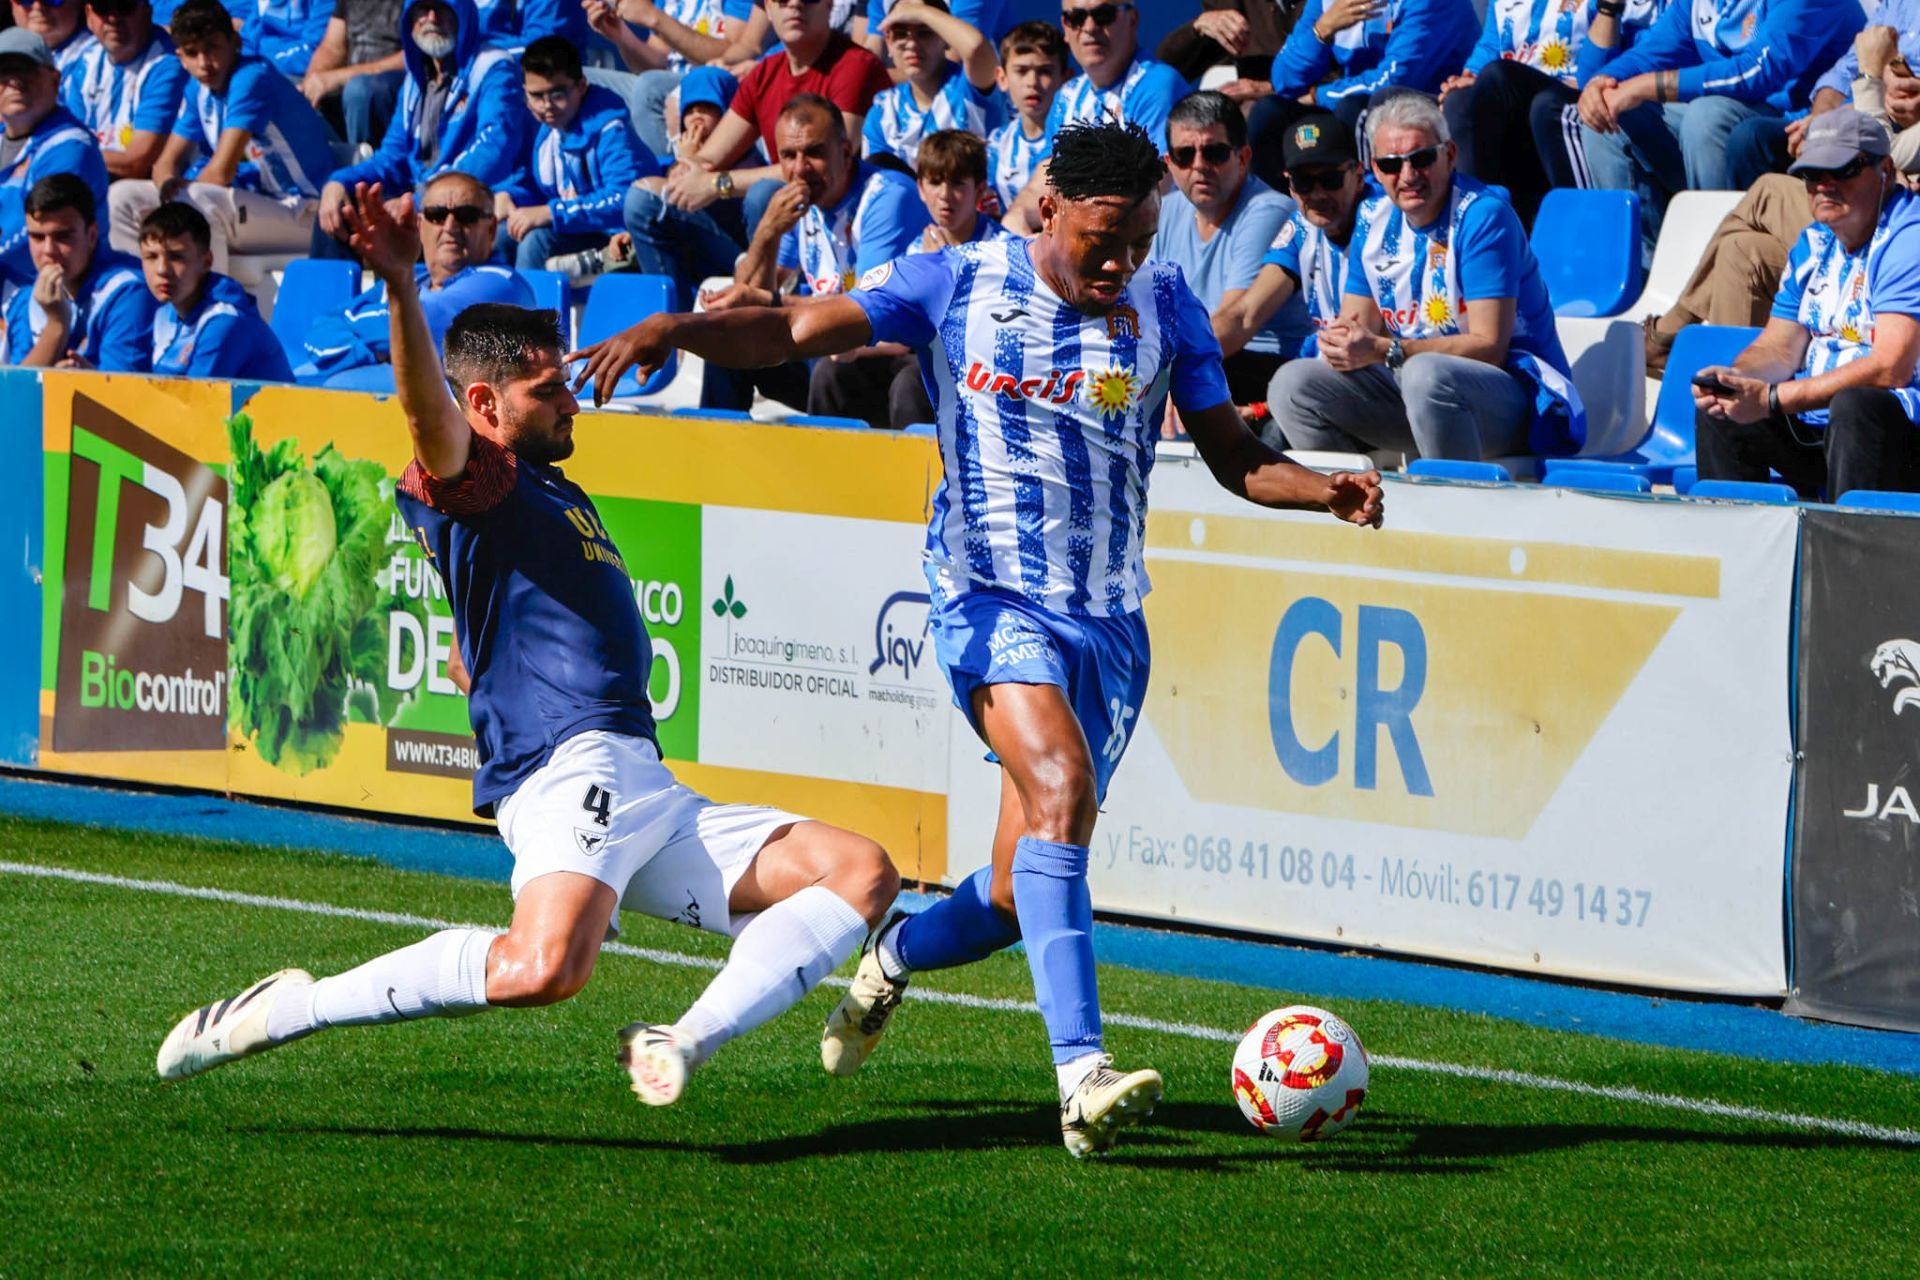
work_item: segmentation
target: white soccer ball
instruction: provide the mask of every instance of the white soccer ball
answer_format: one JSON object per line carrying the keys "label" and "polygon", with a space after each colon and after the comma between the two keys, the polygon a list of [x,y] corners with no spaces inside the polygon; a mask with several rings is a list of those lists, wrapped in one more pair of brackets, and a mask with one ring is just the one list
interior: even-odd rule
{"label": "white soccer ball", "polygon": [[1273,1010],[1256,1021],[1237,1046],[1232,1063],[1232,1086],[1236,1101],[1248,1121],[1267,1136],[1306,1142],[1324,1140],[1347,1126],[1356,1117],[1366,1095],[1370,1074],[1366,1052],[1351,1027],[1336,1015],[1314,1006],[1296,1005]]}

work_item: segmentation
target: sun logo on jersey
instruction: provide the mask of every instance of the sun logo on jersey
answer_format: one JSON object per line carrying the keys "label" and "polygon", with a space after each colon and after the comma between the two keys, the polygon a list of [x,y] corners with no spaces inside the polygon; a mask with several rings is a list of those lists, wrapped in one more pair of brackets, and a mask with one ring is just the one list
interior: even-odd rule
{"label": "sun logo on jersey", "polygon": [[1846,323],[1839,330],[1837,335],[1841,340],[1851,343],[1859,343],[1864,340],[1864,336],[1859,328],[1851,323]]}
{"label": "sun logo on jersey", "polygon": [[1566,69],[1572,62],[1570,51],[1566,43],[1559,40],[1552,40],[1540,47],[1538,58],[1541,68],[1551,72],[1556,72]]}
{"label": "sun logo on jersey", "polygon": [[1087,384],[1089,401],[1104,416],[1118,416],[1128,411],[1138,399],[1143,389],[1141,382],[1132,370],[1111,366],[1104,372],[1093,375]]}
{"label": "sun logo on jersey", "polygon": [[1422,309],[1425,320],[1431,325],[1443,328],[1451,324],[1454,318],[1447,298],[1442,295],[1434,295],[1426,298]]}
{"label": "sun logo on jersey", "polygon": [[1129,305],[1122,303],[1113,308],[1106,317],[1107,338],[1114,341],[1123,336],[1137,340],[1139,336],[1139,316],[1137,310]]}

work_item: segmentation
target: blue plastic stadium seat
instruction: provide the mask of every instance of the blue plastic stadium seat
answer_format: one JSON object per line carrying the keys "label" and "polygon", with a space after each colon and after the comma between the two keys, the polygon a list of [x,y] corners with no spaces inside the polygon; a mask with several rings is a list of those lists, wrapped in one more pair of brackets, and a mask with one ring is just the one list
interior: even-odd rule
{"label": "blue plastic stadium seat", "polygon": [[745,410],[706,408],[698,406],[680,406],[671,410],[669,416],[695,418],[730,420],[753,421],[751,413]]}
{"label": "blue plastic stadium seat", "polygon": [[1730,500],[1779,505],[1791,505],[1797,501],[1797,494],[1789,485],[1775,483],[1709,479],[1695,481],[1687,496],[1699,499]]}
{"label": "blue plastic stadium seat", "polygon": [[804,426],[865,431],[871,429],[866,421],[849,417],[829,415],[812,415],[802,414],[785,419],[785,425]]}
{"label": "blue plastic stadium seat", "polygon": [[557,310],[559,316],[561,331],[564,339],[571,344],[571,280],[561,272],[542,269],[529,269],[516,272],[531,288],[537,308]]}
{"label": "blue plastic stadium seat", "polygon": [[1602,458],[1571,457],[1542,459],[1542,479],[1573,471],[1610,472],[1645,476],[1651,481],[1655,479],[1656,468],[1652,464],[1631,462]]}
{"label": "blue plastic stadium seat", "polygon": [[1511,483],[1513,478],[1506,467],[1494,462],[1447,459],[1422,459],[1414,459],[1406,468],[1406,474],[1413,477],[1476,482]]}
{"label": "blue plastic stadium seat", "polygon": [[297,366],[309,360],[302,342],[315,318],[323,314],[342,311],[359,289],[360,270],[358,264],[350,260],[327,260],[299,258],[286,264],[276,297],[270,327],[279,340],[291,363]]}
{"label": "blue plastic stadium seat", "polygon": [[325,388],[369,392],[392,396],[396,391],[393,365],[384,363],[344,370],[327,378],[323,384]]}
{"label": "blue plastic stadium seat", "polygon": [[1671,480],[1676,493],[1680,495],[1687,495],[1698,482],[1698,468],[1694,466],[1683,466],[1674,468]]}
{"label": "blue plastic stadium seat", "polygon": [[1652,484],[1648,477],[1630,472],[1601,469],[1563,469],[1543,479],[1542,484],[1547,487],[1596,492],[1647,494],[1651,492]]}
{"label": "blue plastic stadium seat", "polygon": [[1871,490],[1853,490],[1841,495],[1834,504],[1839,507],[1892,512],[1920,513],[1920,493]]}
{"label": "blue plastic stadium seat", "polygon": [[904,434],[910,436],[918,436],[937,439],[938,432],[936,424],[923,422],[908,425],[904,430]]}
{"label": "blue plastic stadium seat", "polygon": [[1529,240],[1557,315],[1573,317],[1597,317],[1617,314],[1641,292],[1641,222],[1638,196],[1631,191],[1565,188],[1550,191],[1541,205]]}
{"label": "blue plastic stadium seat", "polygon": [[[641,274],[609,273],[598,278],[589,292],[576,341],[580,347],[590,346],[652,315],[672,309],[674,282],[668,277]],[[623,375],[615,391],[616,398],[656,394],[670,383],[677,369],[677,353],[642,386],[631,369]]]}

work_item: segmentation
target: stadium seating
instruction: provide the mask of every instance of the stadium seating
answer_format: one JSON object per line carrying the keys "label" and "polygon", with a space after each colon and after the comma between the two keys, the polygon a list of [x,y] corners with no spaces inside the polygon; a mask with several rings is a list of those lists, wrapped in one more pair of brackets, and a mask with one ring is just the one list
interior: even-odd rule
{"label": "stadium seating", "polygon": [[563,340],[572,345],[571,283],[568,277],[559,272],[542,269],[518,270],[518,273],[531,289],[537,307],[556,310],[559,316]]}
{"label": "stadium seating", "polygon": [[870,429],[870,424],[862,420],[844,416],[799,414],[785,419],[787,425],[866,431]]}
{"label": "stadium seating", "polygon": [[1601,468],[1570,468],[1556,471],[1543,479],[1542,484],[1547,487],[1593,492],[1647,494],[1652,491],[1652,484],[1646,476],[1624,471]]}
{"label": "stadium seating", "polygon": [[936,424],[923,422],[911,424],[905,428],[903,434],[910,436],[919,436],[929,438],[937,438],[938,432]]}
{"label": "stadium seating", "polygon": [[1920,513],[1920,493],[1868,490],[1852,490],[1840,496],[1834,504],[1839,507],[1886,512]]}
{"label": "stadium seating", "polygon": [[1695,453],[1695,409],[1690,382],[1693,374],[1705,366],[1729,364],[1759,334],[1758,328],[1696,325],[1681,330],[1669,355],[1666,372],[1660,386],[1652,424],[1634,447],[1615,454],[1593,454],[1582,457],[1582,462],[1619,464],[1629,471],[1643,471],[1656,482],[1670,478],[1675,467],[1693,465]]}
{"label": "stadium seating", "polygon": [[1556,322],[1556,328],[1587,414],[1587,436],[1581,454],[1606,457],[1628,450],[1646,434],[1645,345],[1639,325],[1619,319],[1562,317]]}
{"label": "stadium seating", "polygon": [[[580,347],[590,346],[649,316],[672,309],[675,284],[669,277],[642,274],[611,273],[600,276],[589,293],[576,341]],[[676,353],[642,386],[632,370],[624,374],[615,391],[616,399],[657,394],[673,380],[678,358]]]}
{"label": "stadium seating", "polygon": [[1513,478],[1508,469],[1497,462],[1423,458],[1410,461],[1405,473],[1412,477],[1488,483],[1511,483]]}
{"label": "stadium seating", "polygon": [[1557,316],[1600,317],[1618,314],[1641,288],[1641,216],[1638,195],[1629,191],[1567,188],[1549,191],[1540,207],[1530,241]]}
{"label": "stadium seating", "polygon": [[325,380],[322,385],[329,389],[352,390],[392,396],[396,391],[393,365],[383,363],[344,370]]}
{"label": "stadium seating", "polygon": [[1700,260],[1720,222],[1745,193],[1736,191],[1687,191],[1676,194],[1668,204],[1643,292],[1622,314],[1635,320],[1647,315],[1661,315],[1672,308]]}
{"label": "stadium seating", "polygon": [[700,407],[696,405],[676,407],[670,411],[670,416],[711,419],[753,421],[752,413],[745,410]]}
{"label": "stadium seating", "polygon": [[275,306],[269,324],[292,364],[297,367],[307,361],[303,340],[314,319],[324,313],[342,311],[359,290],[360,268],[354,261],[296,258],[285,265]]}
{"label": "stadium seating", "polygon": [[1795,491],[1787,485],[1767,482],[1703,479],[1693,484],[1687,495],[1692,498],[1784,505],[1791,505],[1798,500]]}
{"label": "stadium seating", "polygon": [[1698,482],[1698,469],[1694,466],[1681,466],[1674,468],[1671,479],[1676,494],[1687,495]]}

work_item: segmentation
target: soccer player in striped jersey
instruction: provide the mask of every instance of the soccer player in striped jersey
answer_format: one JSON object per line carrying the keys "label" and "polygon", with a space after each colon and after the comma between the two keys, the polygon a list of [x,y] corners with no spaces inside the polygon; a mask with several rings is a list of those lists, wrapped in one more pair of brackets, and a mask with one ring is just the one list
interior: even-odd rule
{"label": "soccer player in striped jersey", "polygon": [[568,388],[556,313],[493,303],[468,307],[445,334],[445,365],[435,352],[414,269],[420,241],[408,194],[396,219],[377,185],[360,184],[344,212],[355,254],[388,286],[392,366],[415,457],[398,484],[397,506],[443,582],[453,613],[482,763],[474,781],[475,811],[494,817],[513,856],[513,915],[507,932],[453,926],[343,973],[315,980],[303,970],[283,970],[183,1018],[160,1046],[156,1066],[162,1078],[181,1079],[331,1028],[475,1014],[492,1008],[545,1006],[570,998],[588,982],[603,942],[617,935],[622,907],[730,936],[729,961],[676,1024],[627,1026],[619,1053],[637,1095],[652,1106],[676,1101],[691,1071],[721,1045],[786,1010],[853,953],[895,899],[899,877],[880,846],[855,834],[765,806],[716,804],[675,781],[660,757],[648,687],[653,655],[629,571],[588,495],[556,465],[572,454],[576,400]]}
{"label": "soccer player in striped jersey", "polygon": [[1037,238],[981,242],[901,259],[868,272],[854,292],[790,307],[654,317],[579,354],[602,399],[630,365],[657,369],[675,347],[727,363],[787,361],[892,340],[917,350],[936,412],[945,475],[933,509],[926,550],[936,651],[960,706],[1003,766],[1003,786],[992,863],[924,913],[888,918],[871,941],[847,998],[829,1019],[822,1051],[829,1072],[850,1075],[871,1051],[914,971],[964,965],[1023,938],[1057,1068],[1064,1142],[1076,1156],[1103,1150],[1159,1100],[1162,1079],[1152,1070],[1117,1071],[1103,1048],[1092,948],[1087,851],[1100,801],[1140,713],[1150,656],[1140,605],[1148,586],[1142,558],[1147,482],[1165,402],[1171,397],[1206,464],[1224,487],[1264,506],[1326,510],[1357,525],[1377,525],[1383,512],[1378,473],[1321,475],[1292,463],[1250,434],[1231,402],[1206,312],[1174,265],[1146,261],[1157,227],[1162,163],[1154,140],[1136,125],[1093,124],[1059,133]]}

